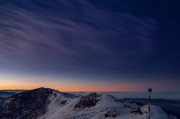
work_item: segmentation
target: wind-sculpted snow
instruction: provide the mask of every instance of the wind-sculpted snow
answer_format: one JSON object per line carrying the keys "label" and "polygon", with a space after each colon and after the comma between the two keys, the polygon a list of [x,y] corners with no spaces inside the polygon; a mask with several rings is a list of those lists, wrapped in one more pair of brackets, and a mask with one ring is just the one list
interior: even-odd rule
{"label": "wind-sculpted snow", "polygon": [[[76,96],[72,94],[64,93],[55,90],[43,88],[33,90],[29,91],[27,91],[15,95],[2,101],[0,105],[0,119],[146,119],[149,113],[148,110],[148,106],[146,105],[140,106],[134,103],[130,103],[124,100],[124,101],[117,100],[117,99],[110,95],[104,94],[100,94],[92,93],[85,96]],[[152,110],[150,114],[152,118],[150,119],[169,119],[168,116],[169,116],[173,117],[170,119],[176,119],[175,117],[171,115],[167,115],[160,107],[152,105],[151,108]]]}

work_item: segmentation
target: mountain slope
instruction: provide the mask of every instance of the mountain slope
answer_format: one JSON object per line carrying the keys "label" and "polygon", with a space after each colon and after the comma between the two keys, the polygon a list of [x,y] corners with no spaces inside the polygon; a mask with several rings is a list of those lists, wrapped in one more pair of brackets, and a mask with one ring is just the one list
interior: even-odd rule
{"label": "mountain slope", "polygon": [[[105,94],[100,94],[92,93],[88,95],[84,96],[76,96],[72,94],[64,93],[62,93],[58,91],[46,88],[40,88],[35,90],[27,91],[15,95],[2,101],[0,104],[0,119],[143,119],[147,118],[148,114],[148,107],[147,105],[141,106],[137,104],[133,103],[130,103],[126,101],[120,101],[114,98],[113,96]],[[168,116],[160,107],[156,106],[151,106],[152,108],[151,115],[152,119],[169,119]],[[174,116],[172,119],[176,119]]]}
{"label": "mountain slope", "polygon": [[33,116],[35,118],[46,112],[46,107],[48,103],[48,96],[54,91],[50,89],[40,88],[38,89],[37,89],[29,91],[25,91],[25,92],[14,95],[12,97],[8,98],[2,102],[1,101],[0,108],[0,115],[1,119],[32,119]]}

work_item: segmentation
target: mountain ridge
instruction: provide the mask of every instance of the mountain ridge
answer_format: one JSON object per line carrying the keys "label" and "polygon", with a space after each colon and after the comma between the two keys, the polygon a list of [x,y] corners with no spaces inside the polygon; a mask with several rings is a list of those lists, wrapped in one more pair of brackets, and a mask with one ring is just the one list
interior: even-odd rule
{"label": "mountain ridge", "polygon": [[[18,93],[0,102],[0,115],[1,119],[57,119],[91,119],[89,118],[96,119],[119,119],[117,118],[127,119],[131,118],[137,119],[141,119],[145,118],[148,114],[148,107],[149,106],[145,105],[142,106],[135,103],[131,103],[127,101],[120,101],[118,100],[114,97],[110,95],[104,94],[91,93],[87,95],[83,96],[78,96],[68,93],[59,92],[59,91],[48,88],[44,88],[42,87],[36,89],[25,91],[21,93]],[[157,106],[152,106],[153,111],[152,112],[153,118],[151,119],[168,119],[168,115],[159,107]],[[173,119],[177,119],[173,116],[172,115]]]}

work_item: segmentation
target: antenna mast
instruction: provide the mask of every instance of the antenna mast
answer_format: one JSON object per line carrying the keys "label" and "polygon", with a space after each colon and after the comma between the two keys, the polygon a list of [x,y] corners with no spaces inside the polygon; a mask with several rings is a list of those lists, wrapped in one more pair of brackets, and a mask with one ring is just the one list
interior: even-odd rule
{"label": "antenna mast", "polygon": [[149,106],[148,111],[149,109],[149,115],[148,119],[150,119],[150,113],[151,109],[150,106],[151,102],[151,98],[152,88],[148,88],[149,96]]}

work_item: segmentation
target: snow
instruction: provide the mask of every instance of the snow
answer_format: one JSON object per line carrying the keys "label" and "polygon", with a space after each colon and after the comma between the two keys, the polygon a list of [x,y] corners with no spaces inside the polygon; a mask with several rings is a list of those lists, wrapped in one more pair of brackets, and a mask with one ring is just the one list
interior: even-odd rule
{"label": "snow", "polygon": [[122,107],[123,105],[123,104],[116,101],[115,101],[114,97],[113,97],[110,95],[105,94],[101,94],[99,103],[93,108],[103,108],[114,107],[118,106]]}
{"label": "snow", "polygon": [[[136,104],[132,104],[127,102],[120,102],[116,101],[114,97],[110,95],[104,94],[100,94],[98,98],[99,101],[98,102],[94,107],[82,109],[75,109],[74,106],[79,102],[80,98],[81,97],[72,98],[74,97],[67,97],[62,94],[62,93],[54,91],[52,95],[50,95],[49,100],[50,103],[49,104],[47,108],[48,111],[42,116],[37,119],[147,119],[148,115],[148,107],[149,106],[145,105],[139,108],[143,111],[143,115],[131,113],[131,111],[129,111],[133,108],[137,108],[138,107]],[[151,119],[168,119],[168,117],[166,113],[159,107],[157,106],[151,105],[151,110],[152,110],[150,114],[151,115]],[[113,113],[115,112],[117,113],[117,117],[105,117],[104,115],[108,113]],[[65,104],[61,104],[62,101],[66,101],[66,103]]]}

